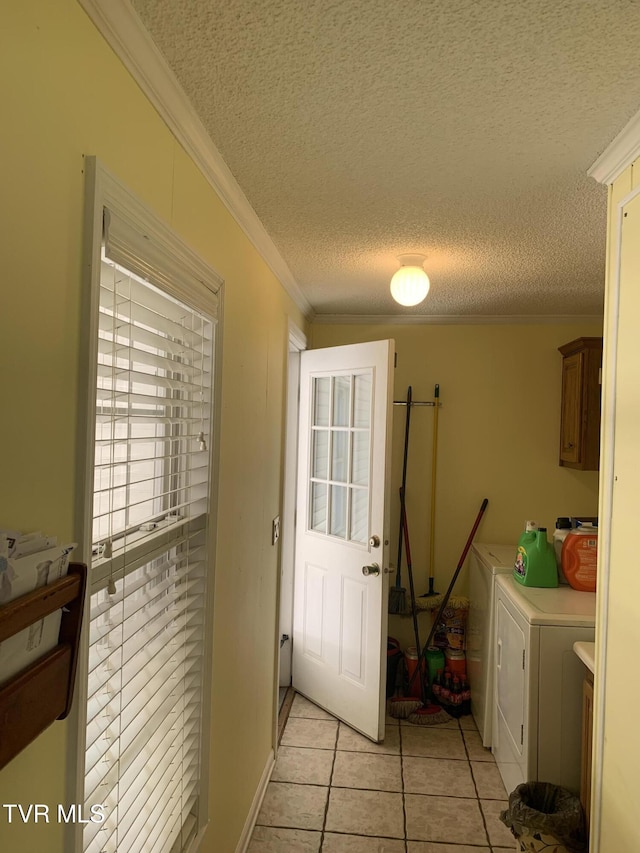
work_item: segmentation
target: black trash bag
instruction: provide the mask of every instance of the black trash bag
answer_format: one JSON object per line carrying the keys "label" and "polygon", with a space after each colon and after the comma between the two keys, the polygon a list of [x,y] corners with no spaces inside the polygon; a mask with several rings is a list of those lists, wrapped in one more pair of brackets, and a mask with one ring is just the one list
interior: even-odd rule
{"label": "black trash bag", "polygon": [[528,830],[527,834],[535,836],[539,834],[552,837],[572,853],[587,853],[588,844],[584,812],[578,797],[566,788],[544,782],[530,782],[519,785],[509,796],[509,808],[500,813],[500,818],[518,840],[524,833],[524,827]]}

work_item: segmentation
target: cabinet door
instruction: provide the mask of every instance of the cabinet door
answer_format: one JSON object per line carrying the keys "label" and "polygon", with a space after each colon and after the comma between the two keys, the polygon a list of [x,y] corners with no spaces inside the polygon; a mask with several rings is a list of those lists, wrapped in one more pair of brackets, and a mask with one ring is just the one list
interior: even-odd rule
{"label": "cabinet door", "polygon": [[593,704],[594,695],[593,680],[590,672],[583,682],[582,727],[581,760],[581,773],[580,798],[583,806],[588,828],[590,820],[591,787],[592,763]]}
{"label": "cabinet door", "polygon": [[584,352],[578,352],[563,358],[562,393],[561,433],[560,462],[578,464],[581,460],[581,454],[582,442],[581,427],[583,408],[583,388]]}
{"label": "cabinet door", "polygon": [[522,756],[524,751],[525,704],[526,698],[525,673],[526,648],[527,644],[525,634],[499,596],[496,605],[496,697],[498,714],[501,716],[511,741],[512,748],[517,756]]}

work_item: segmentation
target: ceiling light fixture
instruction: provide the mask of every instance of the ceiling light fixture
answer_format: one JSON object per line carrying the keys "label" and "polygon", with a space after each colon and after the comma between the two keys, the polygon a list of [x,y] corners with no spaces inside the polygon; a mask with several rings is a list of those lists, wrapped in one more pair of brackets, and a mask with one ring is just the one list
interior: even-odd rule
{"label": "ceiling light fixture", "polygon": [[423,301],[427,295],[430,285],[429,279],[423,267],[426,256],[422,254],[404,254],[397,257],[402,266],[392,277],[390,285],[391,294],[395,301],[404,306],[414,306]]}

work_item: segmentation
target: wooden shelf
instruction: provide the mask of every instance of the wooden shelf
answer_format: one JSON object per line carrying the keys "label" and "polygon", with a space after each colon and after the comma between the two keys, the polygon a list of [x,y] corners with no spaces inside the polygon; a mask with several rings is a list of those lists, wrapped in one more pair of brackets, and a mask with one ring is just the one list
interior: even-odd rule
{"label": "wooden shelf", "polygon": [[87,573],[85,564],[71,563],[66,576],[0,607],[0,643],[63,607],[58,645],[30,666],[11,678],[0,687],[0,769],[10,761],[52,723],[57,719],[64,719],[69,713],[73,697]]}

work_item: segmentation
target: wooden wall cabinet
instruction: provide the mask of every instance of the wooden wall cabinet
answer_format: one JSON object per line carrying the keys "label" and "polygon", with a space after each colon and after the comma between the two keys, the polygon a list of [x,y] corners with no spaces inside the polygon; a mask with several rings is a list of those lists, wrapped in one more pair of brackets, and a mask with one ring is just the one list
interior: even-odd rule
{"label": "wooden wall cabinet", "polygon": [[583,337],[558,348],[563,357],[562,372],[562,399],[561,412],[560,465],[581,470],[598,470],[599,460],[601,394],[602,337]]}

